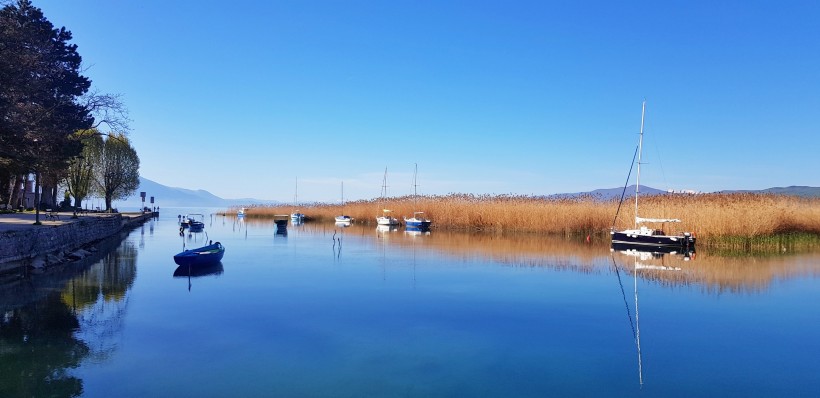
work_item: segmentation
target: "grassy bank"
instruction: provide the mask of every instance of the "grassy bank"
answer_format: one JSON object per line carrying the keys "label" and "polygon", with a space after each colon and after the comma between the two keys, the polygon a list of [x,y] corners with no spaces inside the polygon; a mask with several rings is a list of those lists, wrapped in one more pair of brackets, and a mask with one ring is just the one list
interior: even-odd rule
{"label": "grassy bank", "polygon": [[[343,213],[352,217],[359,223],[373,224],[383,208],[391,209],[396,217],[411,216],[414,210],[423,211],[433,222],[435,227],[459,230],[482,230],[569,235],[604,235],[610,232],[618,205],[617,200],[603,201],[592,197],[572,198],[541,198],[526,196],[484,196],[455,194],[444,196],[419,196],[415,203],[411,196],[390,198],[384,201],[362,200],[348,203],[344,206],[324,204],[304,205],[298,209],[313,221],[333,222],[335,216]],[[679,218],[684,222],[664,225],[666,232],[693,231],[702,244],[740,247],[766,245],[776,247],[783,244],[783,236],[803,242],[817,242],[820,235],[820,198],[802,198],[790,196],[763,194],[732,193],[687,195],[676,194],[649,196],[641,199],[640,215],[644,217]],[[268,206],[248,209],[247,217],[271,217],[275,214],[288,214],[296,210],[291,206]],[[633,226],[635,203],[627,200],[622,205],[614,227],[619,229]],[[235,214],[235,209],[230,209],[227,214]]]}

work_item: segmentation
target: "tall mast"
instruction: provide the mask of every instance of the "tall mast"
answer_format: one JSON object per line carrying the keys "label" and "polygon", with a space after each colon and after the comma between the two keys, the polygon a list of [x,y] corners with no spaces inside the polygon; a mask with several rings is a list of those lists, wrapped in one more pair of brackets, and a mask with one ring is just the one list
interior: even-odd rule
{"label": "tall mast", "polygon": [[386,198],[387,194],[386,175],[387,177],[387,167],[385,167],[385,172],[383,178],[383,188],[382,186],[383,197]]}
{"label": "tall mast", "polygon": [[417,164],[416,162],[415,166],[413,182],[414,192],[414,207],[415,207],[417,196]]}
{"label": "tall mast", "polygon": [[642,104],[642,111],[640,131],[639,137],[638,158],[637,176],[636,180],[635,201],[635,227],[637,230],[638,224],[638,201],[640,182],[641,159],[642,157],[642,140],[643,136],[644,124],[645,108],[646,100],[644,100]]}

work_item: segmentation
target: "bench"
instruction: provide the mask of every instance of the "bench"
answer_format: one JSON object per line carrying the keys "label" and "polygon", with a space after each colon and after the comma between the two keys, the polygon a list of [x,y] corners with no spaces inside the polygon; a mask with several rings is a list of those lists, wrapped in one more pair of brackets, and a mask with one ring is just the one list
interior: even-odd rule
{"label": "bench", "polygon": [[46,220],[59,220],[59,214],[55,211],[52,209],[46,209],[46,213],[45,216]]}

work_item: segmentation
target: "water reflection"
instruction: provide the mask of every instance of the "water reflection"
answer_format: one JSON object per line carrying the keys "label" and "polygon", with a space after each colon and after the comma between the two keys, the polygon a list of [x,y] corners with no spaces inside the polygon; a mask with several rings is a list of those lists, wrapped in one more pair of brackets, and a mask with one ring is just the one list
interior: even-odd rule
{"label": "water reflection", "polygon": [[183,240],[183,252],[188,246],[193,247],[200,247],[206,245],[209,240],[208,235],[206,231],[190,231],[189,231]]}
{"label": "water reflection", "polygon": [[176,268],[173,274],[173,278],[187,278],[188,282],[188,291],[191,291],[192,285],[192,278],[215,275],[221,275],[224,271],[223,264],[219,262],[215,264],[201,265],[197,266],[185,265],[181,265]]}
{"label": "water reflection", "polygon": [[128,303],[128,293],[135,279],[137,250],[131,241],[120,242],[118,237],[99,243],[98,254],[76,263],[54,268],[25,280],[5,281],[0,288],[4,294],[0,298],[1,316],[0,323],[0,385],[0,396],[33,396],[74,397],[83,394],[82,380],[70,374],[70,369],[77,368],[84,360],[105,361],[117,348]]}
{"label": "water reflection", "polygon": [[[638,284],[638,273],[645,270],[660,271],[682,271],[681,267],[666,265],[665,257],[677,257],[685,261],[689,260],[693,252],[688,250],[681,253],[671,248],[655,248],[637,247],[630,245],[612,244],[612,263],[619,285],[631,330],[637,356],[637,369],[639,385],[643,386],[643,370],[641,344]],[[633,284],[632,289],[634,296],[634,321],[631,313],[619,267],[616,257],[615,252],[619,252],[626,261],[622,263],[625,273],[629,273],[631,267],[632,280]],[[631,257],[632,261],[628,261]]]}
{"label": "water reflection", "polygon": [[376,230],[377,232],[382,233],[386,233],[398,231],[399,227],[396,225],[377,225]]}
{"label": "water reflection", "polygon": [[[450,258],[467,262],[478,260],[490,260],[513,267],[542,267],[588,274],[603,274],[610,266],[610,240],[586,242],[585,237],[572,238],[552,237],[534,234],[503,234],[450,231],[439,230],[429,234],[423,234],[424,239],[418,240],[419,235],[411,232],[397,233],[398,227],[381,226],[376,228],[362,224],[355,224],[344,228],[347,237],[366,241],[375,237],[381,244],[380,250],[383,257],[392,250],[411,251],[416,244]],[[665,272],[661,269],[643,269],[639,276],[665,286],[682,286],[700,288],[704,293],[717,294],[725,292],[746,293],[762,292],[770,288],[778,280],[811,276],[820,277],[820,253],[773,253],[768,256],[737,256],[713,255],[708,249],[702,248],[697,252],[675,253],[657,258],[657,266],[677,268],[675,273]],[[330,235],[343,229],[329,223],[307,223],[299,228],[307,233]],[[616,256],[625,255],[616,249]]]}
{"label": "water reflection", "polygon": [[425,229],[414,227],[406,227],[404,231],[406,235],[413,236],[431,235],[431,232],[429,229]]}
{"label": "water reflection", "polygon": [[198,266],[182,265],[178,266],[173,273],[173,277],[199,277],[211,275],[221,275],[224,271],[223,263],[219,262],[218,263]]}

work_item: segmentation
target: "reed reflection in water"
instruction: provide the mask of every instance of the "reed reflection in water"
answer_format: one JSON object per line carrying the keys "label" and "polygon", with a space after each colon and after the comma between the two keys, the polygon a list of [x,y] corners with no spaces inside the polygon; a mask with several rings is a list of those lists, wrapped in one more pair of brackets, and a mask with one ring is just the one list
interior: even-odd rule
{"label": "reed reflection in water", "polygon": [[[328,235],[337,234],[365,241],[375,238],[391,249],[407,250],[416,247],[431,250],[440,255],[463,262],[490,260],[513,267],[542,267],[588,274],[610,273],[610,244],[608,240],[587,242],[583,237],[574,239],[530,234],[512,234],[446,231],[435,231],[424,234],[408,233],[398,226],[388,230],[362,225],[343,227],[327,223],[312,224],[308,223],[301,227],[306,231]],[[752,293],[764,291],[777,281],[793,278],[820,277],[820,252],[800,253],[774,253],[764,257],[738,254],[732,257],[712,255],[708,249],[702,249],[687,256],[679,255],[654,256],[651,262],[657,266],[678,268],[680,272],[670,273],[647,268],[641,271],[642,278],[667,286],[683,286],[699,288],[706,293],[717,294],[726,292],[741,293]],[[622,254],[615,250],[616,257]]]}

